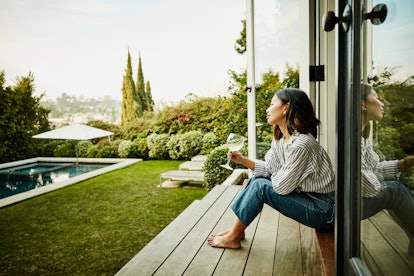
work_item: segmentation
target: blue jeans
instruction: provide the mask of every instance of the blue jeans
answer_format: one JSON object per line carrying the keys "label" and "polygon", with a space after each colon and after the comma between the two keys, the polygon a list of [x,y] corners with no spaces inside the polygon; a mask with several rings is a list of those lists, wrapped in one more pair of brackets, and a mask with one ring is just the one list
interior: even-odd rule
{"label": "blue jeans", "polygon": [[414,197],[410,190],[400,181],[386,181],[382,183],[382,189],[378,196],[373,198],[363,198],[362,205],[362,215],[363,219],[371,217],[383,209],[387,209],[393,218],[402,229],[406,232],[410,239],[410,241],[414,241],[414,225],[413,221],[414,207]]}
{"label": "blue jeans", "polygon": [[287,195],[281,195],[275,192],[269,179],[263,178],[257,178],[253,177],[249,181],[246,187],[242,190],[233,203],[231,208],[243,224],[248,226],[261,211],[265,203],[284,215],[312,228],[323,230],[329,230],[333,229],[334,223],[335,197],[335,192],[326,194],[305,192],[292,192]]}

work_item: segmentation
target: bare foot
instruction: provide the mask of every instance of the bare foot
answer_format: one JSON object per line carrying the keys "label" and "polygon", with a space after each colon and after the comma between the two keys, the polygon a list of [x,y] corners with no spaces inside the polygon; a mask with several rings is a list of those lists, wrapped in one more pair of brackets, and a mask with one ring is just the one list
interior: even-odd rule
{"label": "bare foot", "polygon": [[211,236],[208,239],[208,244],[213,247],[221,248],[238,249],[241,247],[240,239],[238,238],[234,239],[232,238],[228,235],[219,235],[215,234],[217,235]]}
{"label": "bare foot", "polygon": [[[228,234],[230,230],[231,229],[227,229],[227,230],[217,233],[211,235],[210,237],[220,236],[224,236]],[[243,231],[240,236],[240,240],[246,239],[245,238],[245,232]]]}

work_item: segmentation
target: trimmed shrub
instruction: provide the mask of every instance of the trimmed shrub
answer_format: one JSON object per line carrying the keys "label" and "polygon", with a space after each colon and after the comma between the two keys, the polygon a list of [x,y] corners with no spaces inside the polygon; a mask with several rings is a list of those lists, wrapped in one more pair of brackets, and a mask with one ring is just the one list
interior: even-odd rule
{"label": "trimmed shrub", "polygon": [[59,145],[54,149],[53,153],[55,157],[75,157],[76,155],[75,146],[78,141],[72,140],[66,140],[65,142]]}
{"label": "trimmed shrub", "polygon": [[140,158],[147,159],[148,157],[149,149],[147,143],[147,139],[145,138],[136,138],[133,142],[133,143],[130,150],[130,156],[136,158]]}
{"label": "trimmed shrub", "polygon": [[60,145],[65,143],[64,142],[63,140],[54,140],[47,143],[43,146],[41,154],[43,155],[41,156],[46,156],[51,157],[55,156],[54,153],[55,148]]}
{"label": "trimmed shrub", "polygon": [[131,147],[133,143],[133,142],[129,140],[124,140],[120,142],[118,149],[118,154],[120,158],[126,158],[130,157],[130,153]]}
{"label": "trimmed shrub", "polygon": [[180,140],[182,136],[183,135],[178,134],[176,135],[172,135],[169,140],[167,144],[168,149],[169,157],[174,160],[178,160],[181,158],[180,147]]}
{"label": "trimmed shrub", "polygon": [[98,150],[97,155],[96,153],[96,158],[116,158],[117,156],[115,149],[111,146],[106,146]]}
{"label": "trimmed shrub", "polygon": [[206,190],[211,190],[215,186],[221,184],[227,178],[231,175],[232,171],[228,170],[219,166],[222,164],[226,164],[227,160],[228,147],[223,145],[216,148],[211,151],[206,160],[203,167],[204,175],[204,180],[203,185]]}
{"label": "trimmed shrub", "polygon": [[220,142],[218,138],[214,133],[210,132],[205,134],[204,135],[202,141],[202,149],[200,153],[200,154],[207,155],[215,148],[219,146],[220,146]]}
{"label": "trimmed shrub", "polygon": [[179,142],[179,155],[182,159],[189,160],[196,155],[200,153],[202,146],[203,133],[199,131],[192,131],[182,134],[181,138]]}
{"label": "trimmed shrub", "polygon": [[[220,165],[225,164],[227,160],[228,147],[225,145],[217,147],[211,151],[206,160],[203,167],[204,175],[204,181],[203,185],[206,190],[211,190],[214,186],[219,185],[222,183],[231,175],[232,171],[221,167]],[[241,165],[235,163],[231,161],[230,165],[233,169],[240,168],[245,169],[245,167]],[[240,151],[245,157],[247,154],[247,148],[245,145]]]}
{"label": "trimmed shrub", "polygon": [[91,158],[95,158],[96,157],[99,150],[97,145],[94,145],[90,147],[87,152],[87,157]]}
{"label": "trimmed shrub", "polygon": [[83,140],[85,141],[79,141],[77,145],[77,150],[79,158],[80,157],[88,157],[88,152],[89,148],[93,146],[93,144],[92,142],[88,140]]}
{"label": "trimmed shrub", "polygon": [[147,137],[147,144],[149,149],[149,153],[148,154],[149,158],[161,160],[167,160],[169,157],[167,144],[169,140],[169,135],[165,134],[159,134],[153,133]]}

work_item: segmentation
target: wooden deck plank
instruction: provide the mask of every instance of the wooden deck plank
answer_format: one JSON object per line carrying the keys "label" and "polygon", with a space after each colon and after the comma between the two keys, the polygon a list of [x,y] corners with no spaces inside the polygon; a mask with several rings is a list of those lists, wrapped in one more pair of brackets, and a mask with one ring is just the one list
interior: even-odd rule
{"label": "wooden deck plank", "polygon": [[228,207],[239,190],[239,187],[233,186],[227,186],[221,197],[208,209],[193,228],[168,257],[162,265],[156,272],[154,275],[180,275],[185,272],[188,265],[205,242],[218,220]]}
{"label": "wooden deck plank", "polygon": [[300,236],[300,232],[299,223],[283,215],[280,215],[279,220],[278,232],[276,248],[275,259],[274,275],[303,275],[302,259],[301,254]]}
{"label": "wooden deck plank", "polygon": [[404,231],[391,217],[386,211],[382,211],[369,219],[372,224],[376,227],[381,234],[388,242],[400,256],[413,272],[412,272],[414,276],[414,258],[408,254],[408,249],[409,239],[407,235]]}
{"label": "wooden deck plank", "polygon": [[[208,275],[212,275],[224,251],[223,249],[213,248],[208,244],[206,239],[200,250],[191,262],[184,274],[185,275],[202,275],[206,274]],[[222,216],[218,221],[214,228],[210,234],[220,232],[230,228],[233,224],[236,218],[235,214],[233,212],[229,206],[226,210]]]}
{"label": "wooden deck plank", "polygon": [[372,222],[368,219],[361,221],[361,240],[364,245],[374,259],[375,262],[384,275],[412,275],[412,271],[391,246],[384,238]]}
{"label": "wooden deck plank", "polygon": [[260,215],[258,215],[245,231],[245,239],[241,241],[241,248],[236,250],[229,249],[225,249],[213,275],[243,275],[243,271],[250,251],[250,249],[258,223],[260,219]]}
{"label": "wooden deck plank", "polygon": [[182,213],[171,223],[165,228],[148,244],[115,275],[137,275],[138,272],[141,275],[152,275],[171,253],[180,243],[183,237],[187,235],[198,221],[201,217],[194,216],[194,212],[191,211],[196,208],[198,213],[203,214],[226,189],[226,186],[216,186],[202,200],[195,204]]}
{"label": "wooden deck plank", "polygon": [[272,275],[273,271],[274,262],[275,256],[276,242],[278,230],[278,222],[280,213],[279,213],[267,205],[265,204],[260,217],[260,221],[255,234],[254,239],[247,262],[244,273],[244,275]]}
{"label": "wooden deck plank", "polygon": [[[301,251],[303,267],[303,275],[316,276],[324,275],[324,270],[323,272],[321,258],[319,254],[318,247],[315,237],[315,229],[309,227],[301,224],[299,224],[300,229],[301,243]],[[325,276],[333,276],[335,269],[327,270],[328,274]],[[331,263],[332,267],[334,268],[334,263]]]}

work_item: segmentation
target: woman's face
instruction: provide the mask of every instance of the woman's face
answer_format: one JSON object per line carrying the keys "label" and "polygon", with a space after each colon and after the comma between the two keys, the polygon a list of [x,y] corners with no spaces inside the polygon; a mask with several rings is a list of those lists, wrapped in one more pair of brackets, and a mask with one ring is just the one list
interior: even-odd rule
{"label": "woman's face", "polygon": [[364,112],[366,117],[366,121],[374,120],[375,121],[380,120],[383,118],[384,110],[384,105],[378,98],[377,93],[373,90],[371,90],[365,101],[362,102],[363,112],[363,114]]}
{"label": "woman's face", "polygon": [[281,124],[283,125],[286,121],[286,114],[289,103],[283,104],[277,96],[275,95],[272,99],[270,106],[267,108],[266,113],[266,117],[269,124],[274,126],[277,125],[281,126]]}

